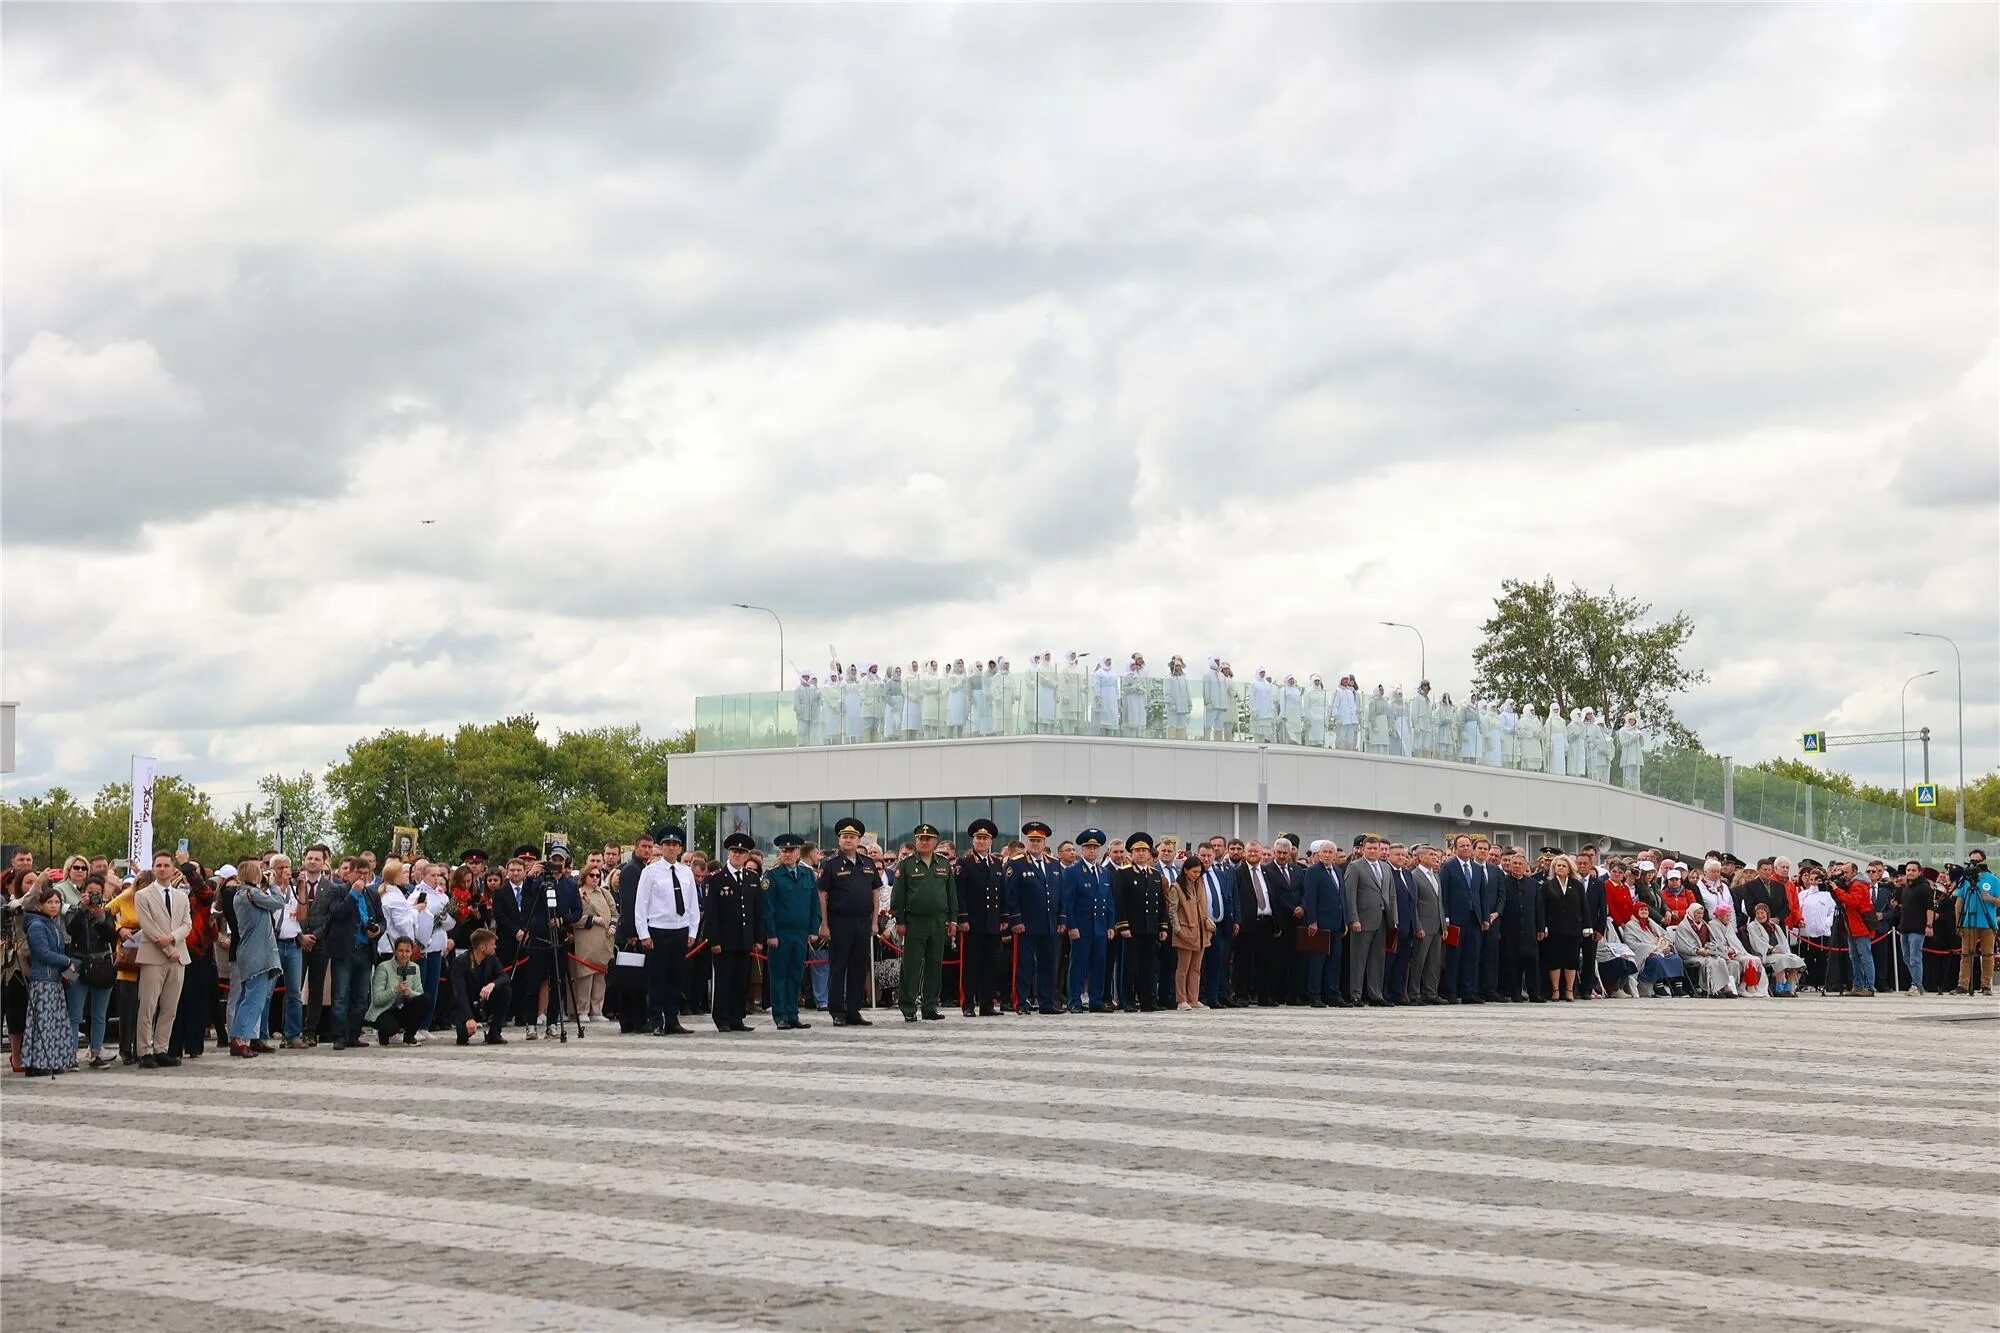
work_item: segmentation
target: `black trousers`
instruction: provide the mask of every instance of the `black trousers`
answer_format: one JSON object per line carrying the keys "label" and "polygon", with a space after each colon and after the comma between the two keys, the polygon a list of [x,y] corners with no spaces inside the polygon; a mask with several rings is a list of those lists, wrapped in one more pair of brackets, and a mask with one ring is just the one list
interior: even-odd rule
{"label": "black trousers", "polygon": [[394,1034],[401,1032],[412,1043],[423,1019],[423,1005],[413,1001],[405,1001],[390,1008],[378,1016],[374,1025],[380,1043],[386,1045]]}
{"label": "black trousers", "polygon": [[[646,971],[613,964],[607,977],[607,1013],[615,1012],[622,1034],[648,1031],[648,1008]],[[634,945],[629,952],[644,952]]]}
{"label": "black trousers", "polygon": [[1499,951],[1499,993],[1510,999],[1522,995],[1532,998],[1542,994],[1545,988],[1545,976],[1536,942],[1530,939],[1525,945],[1514,941],[1507,942]]}
{"label": "black trousers", "polygon": [[321,1035],[322,1021],[331,1006],[321,1002],[327,996],[326,981],[330,958],[323,948],[316,947],[305,955],[304,994],[301,998],[305,1006],[303,1017],[302,1034],[316,1038]]}
{"label": "black trousers", "polygon": [[1006,935],[969,933],[960,935],[961,959],[962,1010],[969,1014],[976,1010],[995,1010],[1001,1003],[1009,950]]}
{"label": "black trousers", "polygon": [[717,1030],[728,1031],[743,1023],[747,1014],[751,956],[748,951],[726,951],[722,953],[709,955],[714,983],[714,993],[711,1008],[711,1014]]}
{"label": "black trousers", "polygon": [[454,999],[453,1028],[462,1044],[470,1039],[462,1024],[467,1017],[495,1032],[501,1031],[512,1011],[511,980],[504,974],[494,985],[490,998],[482,1000],[477,992]]}
{"label": "black trousers", "polygon": [[656,927],[650,930],[652,948],[648,951],[645,968],[649,1030],[678,1026],[682,989],[682,964],[688,948],[688,932],[687,928],[665,929]]}
{"label": "black trousers", "polygon": [[828,1011],[835,1016],[856,1017],[871,997],[869,971],[872,916],[834,917],[828,922],[831,934],[828,962]]}
{"label": "black trousers", "polygon": [[682,1013],[708,1013],[710,1008],[709,992],[712,971],[710,954],[703,950],[685,961],[682,972],[682,994],[681,1001]]}
{"label": "black trousers", "polygon": [[1130,982],[1131,1000],[1143,1011],[1154,1011],[1157,1007],[1159,953],[1157,936],[1135,931],[1132,937],[1121,942],[1125,973]]}

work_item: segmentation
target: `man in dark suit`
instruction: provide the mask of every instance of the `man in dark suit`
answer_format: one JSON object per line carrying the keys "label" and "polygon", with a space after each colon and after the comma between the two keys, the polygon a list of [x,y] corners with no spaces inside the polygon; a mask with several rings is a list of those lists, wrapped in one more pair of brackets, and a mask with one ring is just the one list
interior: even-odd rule
{"label": "man in dark suit", "polygon": [[1479,1003],[1481,994],[1479,979],[1484,916],[1483,909],[1487,869],[1473,854],[1473,839],[1467,835],[1460,835],[1453,840],[1453,856],[1440,865],[1446,920],[1458,928],[1459,938],[1455,953],[1455,974],[1446,992],[1452,1003]]}
{"label": "man in dark suit", "polygon": [[1390,1005],[1408,1004],[1415,981],[1411,968],[1417,923],[1414,885],[1411,876],[1408,852],[1402,844],[1391,844],[1386,859],[1394,880],[1397,908],[1397,923],[1389,937],[1385,959],[1385,993]]}
{"label": "man in dark suit", "polygon": [[1576,993],[1582,999],[1593,998],[1598,988],[1596,961],[1597,940],[1605,933],[1608,917],[1605,887],[1609,877],[1596,863],[1598,849],[1594,843],[1586,843],[1579,849],[1576,859],[1577,871],[1584,888],[1585,927],[1594,933],[1586,938],[1578,974]]}
{"label": "man in dark suit", "polygon": [[1215,924],[1215,932],[1202,963],[1202,1002],[1211,1008],[1234,1007],[1230,997],[1229,968],[1232,939],[1236,932],[1237,918],[1233,871],[1226,859],[1226,845],[1218,835],[1196,851],[1204,865],[1203,882],[1208,901],[1208,911]]}
{"label": "man in dark suit", "polygon": [[504,866],[506,880],[494,895],[491,906],[499,960],[502,968],[510,971],[527,946],[527,892],[528,862],[517,853]]}
{"label": "man in dark suit", "polygon": [[1513,1002],[1542,1002],[1544,976],[1539,957],[1539,944],[1546,933],[1539,879],[1530,876],[1523,851],[1511,848],[1503,863],[1501,920],[1495,932],[1499,964],[1499,993]]}
{"label": "man in dark suit", "polygon": [[[619,865],[615,900],[618,914],[617,950],[636,955],[643,950],[635,925],[636,898],[640,877],[652,857],[654,840],[650,833],[640,835],[635,845],[634,855]],[[621,1033],[645,1033],[648,1029],[643,969],[618,966],[614,963],[607,981],[607,989],[613,993]]]}
{"label": "man in dark suit", "polygon": [[1482,923],[1481,954],[1479,968],[1479,997],[1488,1002],[1501,1002],[1504,998],[1499,989],[1500,941],[1500,918],[1504,903],[1504,873],[1502,849],[1482,838],[1474,838],[1475,856],[1485,864],[1485,877],[1481,900]]}
{"label": "man in dark suit", "polygon": [[1235,886],[1237,913],[1241,926],[1236,947],[1247,1002],[1266,1007],[1277,1006],[1276,939],[1280,926],[1272,881],[1267,878],[1263,844],[1253,841],[1246,845],[1244,863],[1238,867]]}
{"label": "man in dark suit", "polygon": [[1397,896],[1393,872],[1385,860],[1388,844],[1379,834],[1362,835],[1362,857],[1349,862],[1345,878],[1349,923],[1347,967],[1351,1001],[1378,1007],[1387,1006],[1383,985],[1386,941],[1397,928]]}
{"label": "man in dark suit", "polygon": [[1265,869],[1266,882],[1272,893],[1273,921],[1273,986],[1282,1004],[1301,1005],[1305,998],[1305,957],[1297,950],[1293,933],[1304,925],[1303,891],[1304,869],[1296,861],[1299,840],[1296,834],[1280,834],[1273,846],[1273,860]]}
{"label": "man in dark suit", "polygon": [[1312,844],[1312,859],[1305,872],[1303,890],[1304,930],[1311,935],[1326,934],[1332,938],[1328,953],[1308,953],[1306,965],[1306,995],[1309,1006],[1348,1007],[1341,988],[1343,948],[1346,939],[1347,903],[1340,868],[1336,863],[1338,848],[1332,841],[1320,840]]}

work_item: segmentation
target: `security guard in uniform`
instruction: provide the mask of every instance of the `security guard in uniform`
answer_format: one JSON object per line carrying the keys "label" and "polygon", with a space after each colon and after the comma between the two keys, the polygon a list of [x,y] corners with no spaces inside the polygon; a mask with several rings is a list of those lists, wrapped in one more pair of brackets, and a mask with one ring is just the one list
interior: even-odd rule
{"label": "security guard in uniform", "polygon": [[712,959],[714,988],[710,1011],[717,1030],[725,1032],[752,1032],[746,1021],[751,953],[766,939],[761,922],[761,881],[747,865],[748,853],[756,849],[756,842],[748,833],[732,833],[724,842],[728,862],[712,872],[707,881],[699,935]]}
{"label": "security guard in uniform", "polygon": [[860,1013],[871,994],[870,966],[878,876],[875,860],[860,851],[860,838],[866,831],[864,823],[852,817],[845,817],[836,822],[837,852],[827,857],[821,866],[818,883],[821,915],[829,938],[828,978],[828,1008],[835,1026],[873,1025]]}
{"label": "security guard in uniform", "polygon": [[1059,927],[1062,866],[1046,849],[1051,827],[1042,821],[1029,821],[1021,828],[1028,850],[1007,863],[1005,880],[1007,912],[1020,948],[1015,980],[1017,1014],[1026,1015],[1038,1003],[1041,1014],[1062,1013],[1057,980],[1060,945]]}
{"label": "security guard in uniform", "polygon": [[947,939],[956,932],[958,910],[955,873],[949,861],[937,854],[938,830],[929,823],[919,823],[914,831],[915,853],[899,861],[891,894],[890,913],[897,919],[896,932],[904,947],[898,986],[899,1000],[906,1022],[924,1020],[943,1020],[938,1008],[942,982],[942,962]]}
{"label": "security guard in uniform", "polygon": [[983,818],[972,821],[969,830],[973,850],[957,864],[958,920],[961,967],[961,1008],[964,1016],[998,1016],[1004,980],[1005,944],[1010,928],[1006,908],[1004,866],[991,853],[992,840],[998,832],[996,823]]}
{"label": "security guard in uniform", "polygon": [[1107,839],[1103,831],[1094,828],[1082,830],[1075,839],[1084,856],[1062,871],[1059,926],[1070,937],[1069,1009],[1081,1012],[1087,993],[1090,1012],[1103,1013],[1114,1007],[1108,994],[1109,952],[1117,932],[1117,913],[1111,878],[1113,868],[1099,854]]}
{"label": "security guard in uniform", "polygon": [[800,1020],[799,1007],[808,943],[821,932],[820,906],[813,872],[799,861],[803,840],[798,834],[784,833],[774,839],[779,861],[767,870],[762,883],[763,917],[769,954],[770,1004],[776,1027],[781,1030],[806,1030],[811,1025]]}

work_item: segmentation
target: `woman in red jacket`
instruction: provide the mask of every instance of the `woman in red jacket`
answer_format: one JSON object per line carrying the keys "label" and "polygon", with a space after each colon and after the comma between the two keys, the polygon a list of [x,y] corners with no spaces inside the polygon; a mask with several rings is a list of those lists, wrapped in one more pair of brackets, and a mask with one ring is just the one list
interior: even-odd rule
{"label": "woman in red jacket", "polygon": [[1836,868],[1829,881],[1829,887],[1835,899],[1845,910],[1850,960],[1851,986],[1846,995],[1872,997],[1875,992],[1873,945],[1869,918],[1872,908],[1871,887],[1866,880],[1855,880],[1849,867],[1844,864]]}

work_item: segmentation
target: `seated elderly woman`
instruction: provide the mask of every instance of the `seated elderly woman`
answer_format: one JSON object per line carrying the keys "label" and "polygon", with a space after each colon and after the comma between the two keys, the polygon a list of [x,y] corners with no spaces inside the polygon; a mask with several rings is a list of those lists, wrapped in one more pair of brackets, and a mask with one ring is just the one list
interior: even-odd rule
{"label": "seated elderly woman", "polygon": [[1729,929],[1709,921],[1704,905],[1697,900],[1689,905],[1681,921],[1669,934],[1674,949],[1693,978],[1697,993],[1712,998],[1737,998],[1741,992],[1743,968],[1748,956]]}
{"label": "seated elderly woman", "polygon": [[1649,991],[1655,998],[1675,994],[1685,996],[1688,991],[1685,966],[1675,950],[1669,931],[1653,918],[1651,904],[1643,897],[1634,903],[1634,916],[1619,927],[1620,934],[1639,966],[1637,981],[1642,993]]}
{"label": "seated elderly woman", "polygon": [[1770,992],[1775,995],[1796,995],[1796,984],[1805,967],[1805,960],[1791,950],[1791,942],[1784,926],[1772,919],[1770,907],[1760,901],[1753,909],[1753,917],[1746,929],[1749,950],[1762,960],[1762,968],[1770,983]]}

